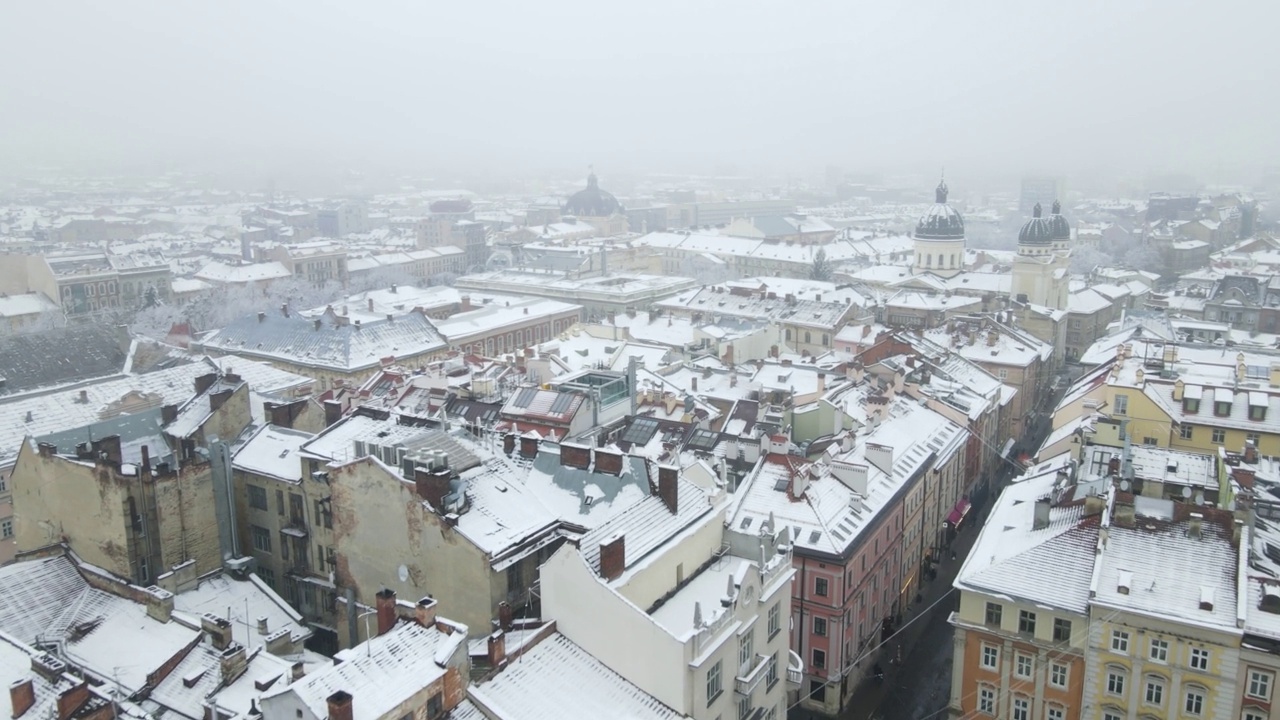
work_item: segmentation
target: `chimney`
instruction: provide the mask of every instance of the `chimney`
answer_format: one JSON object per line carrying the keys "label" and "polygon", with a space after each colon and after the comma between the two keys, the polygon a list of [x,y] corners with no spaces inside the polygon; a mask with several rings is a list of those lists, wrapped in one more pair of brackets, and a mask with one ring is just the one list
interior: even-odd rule
{"label": "chimney", "polygon": [[597,472],[604,473],[617,476],[621,475],[623,466],[623,453],[612,449],[601,448],[597,448],[594,453],[595,461],[595,468]]}
{"label": "chimney", "polygon": [[177,419],[178,413],[178,406],[175,404],[161,406],[161,413],[162,425],[167,425]]}
{"label": "chimney", "polygon": [[148,616],[162,623],[167,623],[171,619],[174,606],[174,595],[170,592],[157,586],[150,586],[145,589],[146,595],[146,611]]}
{"label": "chimney", "polygon": [[422,627],[426,628],[430,628],[434,627],[436,621],[438,604],[432,597],[424,597],[418,601],[415,607],[415,622]]}
{"label": "chimney", "polygon": [[224,684],[230,684],[242,675],[247,668],[248,662],[246,648],[238,643],[234,643],[221,653],[220,664],[221,677]]}
{"label": "chimney", "polygon": [[1113,506],[1112,524],[1117,527],[1128,528],[1133,528],[1136,523],[1136,510],[1134,505],[1129,502],[1121,502],[1117,500]]}
{"label": "chimney", "polygon": [[826,374],[823,372],[819,372],[817,375],[817,392],[820,394],[825,392],[826,388]]}
{"label": "chimney", "polygon": [[390,286],[390,292],[393,294],[397,293],[397,286],[394,282]]}
{"label": "chimney", "polygon": [[232,627],[229,621],[210,613],[205,613],[201,618],[201,630],[207,634],[214,648],[220,651],[225,651],[232,643]]}
{"label": "chimney", "polygon": [[699,379],[695,376],[690,378],[691,384],[691,391],[696,393],[698,390],[698,385],[697,380]]}
{"label": "chimney", "polygon": [[536,436],[522,436],[520,439],[520,455],[527,459],[533,459],[537,457],[539,448],[540,438]]}
{"label": "chimney", "polygon": [[195,394],[198,395],[202,394],[216,383],[218,377],[216,373],[209,373],[195,378],[194,385]]}
{"label": "chimney", "polygon": [[452,474],[447,468],[431,470],[418,466],[414,468],[414,479],[417,493],[421,498],[429,503],[433,509],[439,512],[443,512],[443,499],[449,492],[449,482]]}
{"label": "chimney", "polygon": [[216,411],[222,408],[225,404],[227,400],[231,399],[234,389],[226,389],[221,391],[209,394],[209,399],[210,411]]}
{"label": "chimney", "polygon": [[282,303],[281,308],[282,315],[286,318],[290,317],[289,316],[289,309],[287,303]]}
{"label": "chimney", "polygon": [[326,427],[333,425],[340,421],[342,416],[342,404],[336,400],[325,400],[323,404],[324,408],[325,422]]}
{"label": "chimney", "polygon": [[328,720],[353,720],[352,697],[349,693],[339,690],[328,696],[327,700],[328,712]]}
{"label": "chimney", "polygon": [[33,680],[29,677],[12,683],[9,690],[13,718],[19,718],[29,710],[35,703]]}
{"label": "chimney", "polygon": [[303,662],[299,661],[294,663],[291,667],[290,672],[290,682],[296,682],[305,676],[305,666]]}
{"label": "chimney", "polygon": [[792,498],[797,500],[805,496],[809,482],[809,477],[807,472],[795,472],[791,479],[790,490],[790,494]]}
{"label": "chimney", "polygon": [[496,668],[500,667],[504,664],[506,659],[505,652],[505,634],[503,630],[499,629],[490,635],[487,641],[488,661],[491,667]]}
{"label": "chimney", "polygon": [[267,616],[261,616],[256,619],[257,634],[264,636],[269,634],[269,621]]}
{"label": "chimney", "polygon": [[512,433],[508,433],[503,436],[503,453],[509,456],[515,451],[516,435]]}
{"label": "chimney", "polygon": [[610,309],[607,313],[607,321],[609,325],[614,325],[616,320],[616,311]]}
{"label": "chimney", "polygon": [[1203,536],[1203,531],[1202,527],[1203,519],[1203,514],[1198,512],[1190,513],[1187,533],[1188,537],[1197,540],[1201,540]]}
{"label": "chimney", "polygon": [[472,304],[471,299],[469,295],[462,295],[460,299],[460,312],[466,312],[472,310]]}
{"label": "chimney", "polygon": [[76,685],[60,693],[57,700],[57,720],[69,720],[90,700],[90,692],[87,681],[82,681]]}
{"label": "chimney", "polygon": [[385,588],[376,593],[377,632],[379,636],[384,635],[392,629],[396,622],[396,594],[392,589]]}
{"label": "chimney", "polygon": [[513,626],[513,609],[508,601],[501,601],[498,608],[499,614],[499,628],[505,631],[510,631]]}
{"label": "chimney", "polygon": [[140,447],[141,463],[140,462],[142,471],[147,472],[151,470],[151,465],[149,453],[149,445],[144,444]]}
{"label": "chimney", "polygon": [[1257,445],[1252,441],[1246,440],[1243,450],[1243,459],[1245,463],[1257,465],[1259,459],[1259,455]]}
{"label": "chimney", "polygon": [[374,310],[374,301],[372,298],[368,298],[367,303],[367,308],[370,313]]}
{"label": "chimney", "polygon": [[261,323],[265,321],[266,317],[266,313],[264,312],[258,312],[257,315],[258,322]]}
{"label": "chimney", "polygon": [[608,581],[614,580],[621,575],[625,568],[625,535],[617,534],[600,543],[600,571],[601,577]]}
{"label": "chimney", "polygon": [[1034,506],[1033,530],[1041,530],[1045,529],[1049,526],[1050,518],[1051,501],[1049,497],[1044,497],[1036,500]]}
{"label": "chimney", "polygon": [[322,322],[321,318],[315,318],[313,322],[314,326],[314,330],[319,331],[322,326]]}
{"label": "chimney", "polygon": [[562,443],[560,446],[560,455],[561,465],[565,467],[571,467],[586,470],[590,467],[592,455],[590,447],[572,443]]}
{"label": "chimney", "polygon": [[678,486],[679,468],[671,465],[660,465],[658,469],[658,494],[673,515],[678,513]]}

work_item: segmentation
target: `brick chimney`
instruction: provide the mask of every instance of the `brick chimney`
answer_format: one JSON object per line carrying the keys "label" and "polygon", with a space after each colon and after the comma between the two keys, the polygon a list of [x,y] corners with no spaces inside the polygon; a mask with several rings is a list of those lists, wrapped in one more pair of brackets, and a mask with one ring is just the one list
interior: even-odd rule
{"label": "brick chimney", "polygon": [[325,416],[325,423],[326,427],[331,426],[341,420],[342,414],[342,403],[336,400],[325,400],[323,404]]}
{"label": "brick chimney", "polygon": [[449,484],[451,473],[448,468],[430,470],[420,467],[415,467],[414,474],[415,487],[420,498],[428,502],[435,511],[443,511],[443,497],[449,493]]}
{"label": "brick chimney", "polygon": [[603,448],[597,448],[595,451],[595,467],[597,472],[618,476],[622,473],[624,454],[616,450]]}
{"label": "brick chimney", "polygon": [[499,627],[504,631],[509,631],[513,627],[514,611],[510,603],[506,601],[501,601],[498,608],[499,614]]}
{"label": "brick chimney", "polygon": [[503,453],[509,456],[514,452],[516,443],[516,437],[513,433],[508,433],[503,436]]}
{"label": "brick chimney", "polygon": [[209,637],[214,648],[220,651],[226,650],[232,644],[232,628],[230,622],[213,614],[207,613],[201,617],[201,628]]}
{"label": "brick chimney", "polygon": [[218,392],[212,393],[209,396],[210,411],[216,411],[222,408],[232,396],[235,390],[231,389],[226,389]]}
{"label": "brick chimney", "polygon": [[161,412],[162,425],[167,425],[177,419],[178,413],[178,407],[176,404],[162,405]]}
{"label": "brick chimney", "polygon": [[522,436],[520,439],[520,455],[525,458],[532,459],[537,457],[540,442],[540,438],[529,436]]}
{"label": "brick chimney", "polygon": [[619,534],[603,541],[600,545],[600,575],[607,580],[613,580],[620,576],[625,568],[625,535]]}
{"label": "brick chimney", "polygon": [[473,306],[472,305],[471,297],[468,295],[462,295],[460,299],[460,312],[466,312],[471,310]]}
{"label": "brick chimney", "polygon": [[80,710],[90,698],[90,692],[86,681],[82,681],[78,684],[60,693],[57,700],[57,714],[58,720],[70,720],[76,712]]}
{"label": "brick chimney", "polygon": [[506,661],[505,648],[505,633],[501,628],[490,635],[487,640],[487,647],[488,661],[491,667],[498,668]]}
{"label": "brick chimney", "polygon": [[396,611],[396,594],[392,589],[385,588],[376,593],[377,634],[381,636],[389,631],[394,627],[397,618]]}
{"label": "brick chimney", "polygon": [[589,469],[591,462],[591,450],[589,447],[572,443],[561,443],[560,450],[561,465],[567,467],[572,467],[585,470]]}
{"label": "brick chimney", "polygon": [[339,690],[327,697],[328,716],[328,720],[353,720],[352,700],[352,696],[345,691]]}
{"label": "brick chimney", "polygon": [[35,703],[33,679],[29,677],[13,683],[9,688],[12,713],[12,718],[19,718],[29,710]]}
{"label": "brick chimney", "polygon": [[658,470],[658,493],[663,502],[673,514],[678,514],[678,486],[679,468],[668,465],[661,465]]}

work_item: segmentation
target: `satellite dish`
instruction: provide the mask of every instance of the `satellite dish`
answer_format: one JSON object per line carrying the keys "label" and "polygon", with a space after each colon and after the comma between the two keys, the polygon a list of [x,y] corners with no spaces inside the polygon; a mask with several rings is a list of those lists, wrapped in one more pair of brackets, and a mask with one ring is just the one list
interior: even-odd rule
{"label": "satellite dish", "polygon": [[1204,493],[1198,492],[1196,494],[1195,503],[1198,505],[1204,505],[1205,502],[1203,494]]}
{"label": "satellite dish", "polygon": [[1129,480],[1125,479],[1120,482],[1120,490],[1127,492],[1131,489],[1131,484]]}
{"label": "satellite dish", "polygon": [[1182,496],[1185,498],[1190,498],[1192,494],[1192,489],[1188,486],[1184,486],[1182,490]]}
{"label": "satellite dish", "polygon": [[403,564],[401,564],[398,569],[398,575],[399,579],[402,583],[408,581],[409,576],[409,572],[407,566]]}

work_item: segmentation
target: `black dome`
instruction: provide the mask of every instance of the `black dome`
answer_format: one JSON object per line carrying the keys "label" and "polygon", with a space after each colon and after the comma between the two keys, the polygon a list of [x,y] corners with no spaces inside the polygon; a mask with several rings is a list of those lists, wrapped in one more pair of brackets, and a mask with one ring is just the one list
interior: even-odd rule
{"label": "black dome", "polygon": [[947,205],[948,189],[944,181],[937,187],[935,197],[936,203],[919,219],[915,234],[915,238],[926,239],[948,240],[964,238],[964,224],[963,219],[959,212]]}
{"label": "black dome", "polygon": [[1042,217],[1042,208],[1038,202],[1033,209],[1033,218],[1025,223],[1019,233],[1018,240],[1019,244],[1032,245],[1050,245],[1054,238],[1054,223],[1051,219]]}
{"label": "black dome", "polygon": [[599,188],[596,176],[592,173],[588,176],[587,187],[571,196],[562,210],[566,214],[591,217],[599,217],[610,216],[623,208],[612,194]]}
{"label": "black dome", "polygon": [[1052,225],[1053,238],[1056,240],[1070,240],[1070,227],[1065,217],[1061,213],[1061,203],[1055,200],[1052,209],[1052,214],[1050,218]]}

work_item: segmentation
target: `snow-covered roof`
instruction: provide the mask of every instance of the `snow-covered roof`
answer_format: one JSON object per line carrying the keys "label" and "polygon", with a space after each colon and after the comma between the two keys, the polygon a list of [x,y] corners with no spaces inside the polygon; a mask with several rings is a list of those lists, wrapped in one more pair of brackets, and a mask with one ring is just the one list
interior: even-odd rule
{"label": "snow-covered roof", "polygon": [[469,311],[456,313],[445,319],[433,321],[437,331],[451,344],[463,344],[472,339],[486,337],[499,330],[554,317],[581,313],[581,306],[549,299],[535,297],[508,299],[503,302],[484,305]]}
{"label": "snow-covered roof", "polygon": [[296,483],[302,480],[302,459],[300,453],[302,446],[314,436],[309,433],[268,424],[261,427],[236,451],[233,460],[233,467],[237,470],[243,471]]}
{"label": "snow-covered roof", "polygon": [[283,263],[274,261],[236,265],[228,265],[223,263],[213,262],[206,265],[195,274],[195,279],[217,284],[237,284],[273,280],[291,277],[292,273]]}
{"label": "snow-covered roof", "polygon": [[174,611],[189,614],[195,623],[199,622],[198,618],[207,613],[222,617],[231,623],[233,640],[251,650],[263,645],[267,636],[259,633],[258,618],[266,618],[268,635],[287,629],[292,638],[302,641],[311,636],[312,630],[299,613],[253,573],[241,578],[222,573],[203,576],[195,587],[175,593]]}
{"label": "snow-covered roof", "polygon": [[684,717],[613,671],[561,634],[556,633],[542,641],[508,665],[492,679],[472,686],[469,692],[491,715],[501,720],[559,720],[573,718],[625,718],[629,720],[674,720]]}
{"label": "snow-covered roof", "polygon": [[38,292],[29,293],[10,295],[0,295],[0,318],[16,318],[48,312],[60,312],[60,307],[42,293]]}

